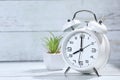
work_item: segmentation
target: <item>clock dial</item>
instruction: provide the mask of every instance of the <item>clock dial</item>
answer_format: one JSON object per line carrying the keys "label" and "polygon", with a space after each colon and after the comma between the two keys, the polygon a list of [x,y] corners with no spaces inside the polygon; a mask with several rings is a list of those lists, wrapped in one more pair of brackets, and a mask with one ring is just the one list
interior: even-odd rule
{"label": "clock dial", "polygon": [[68,38],[67,44],[65,46],[65,54],[64,54],[66,57],[67,62],[72,65],[73,65],[78,68],[83,68],[88,67],[93,64],[96,60],[98,55],[99,50],[98,45],[96,38],[85,32],[78,32],[80,33],[76,33],[72,35],[72,36]]}

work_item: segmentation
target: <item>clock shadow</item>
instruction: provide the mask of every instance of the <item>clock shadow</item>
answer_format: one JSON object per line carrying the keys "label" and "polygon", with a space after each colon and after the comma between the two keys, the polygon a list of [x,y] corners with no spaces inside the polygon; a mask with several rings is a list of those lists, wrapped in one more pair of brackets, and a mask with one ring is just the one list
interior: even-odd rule
{"label": "clock shadow", "polygon": [[35,76],[32,78],[36,79],[40,80],[38,79],[45,80],[89,80],[98,76],[83,75],[73,74],[68,74],[67,76],[59,74],[54,74],[56,75],[52,74],[50,75],[45,76],[41,76],[37,75],[39,76]]}
{"label": "clock shadow", "polygon": [[[44,74],[44,75],[41,73],[53,72],[55,71],[49,71],[45,69],[33,69],[35,70],[32,70],[24,71],[29,74],[29,73],[34,75],[32,77],[32,78],[38,80],[87,80],[97,77],[96,75],[92,74],[88,74],[74,73],[69,73],[69,71],[66,75],[63,73],[58,73]],[[37,75],[36,76],[36,74],[37,74]],[[42,74],[42,75],[41,76],[41,74]]]}

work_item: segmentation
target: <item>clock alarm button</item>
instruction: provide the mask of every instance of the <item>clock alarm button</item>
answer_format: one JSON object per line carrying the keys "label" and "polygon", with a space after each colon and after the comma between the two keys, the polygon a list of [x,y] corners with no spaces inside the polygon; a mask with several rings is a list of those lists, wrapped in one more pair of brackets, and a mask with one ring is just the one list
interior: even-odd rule
{"label": "clock alarm button", "polygon": [[63,31],[71,31],[74,30],[77,26],[78,28],[78,26],[81,22],[78,20],[72,20],[68,22],[63,26],[62,32]]}
{"label": "clock alarm button", "polygon": [[95,31],[99,33],[102,33],[103,34],[107,32],[107,30],[106,26],[102,23],[100,24],[95,21],[90,21],[88,24],[88,28]]}

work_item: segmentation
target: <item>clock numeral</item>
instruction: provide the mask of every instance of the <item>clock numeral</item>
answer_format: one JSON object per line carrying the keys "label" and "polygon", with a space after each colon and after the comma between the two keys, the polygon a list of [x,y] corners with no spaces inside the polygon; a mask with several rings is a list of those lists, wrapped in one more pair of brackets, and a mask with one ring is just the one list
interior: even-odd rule
{"label": "clock numeral", "polygon": [[77,40],[77,37],[75,37],[75,40]]}
{"label": "clock numeral", "polygon": [[89,63],[89,60],[85,60],[85,63]]}
{"label": "clock numeral", "polygon": [[94,42],[91,42],[91,45],[94,45]]}
{"label": "clock numeral", "polygon": [[76,60],[73,60],[74,63],[76,63]]}
{"label": "clock numeral", "polygon": [[95,56],[91,56],[89,57],[93,59],[94,57]]}
{"label": "clock numeral", "polygon": [[93,52],[91,53],[93,53],[97,52],[96,51],[95,47],[94,49],[93,47],[91,51]]}
{"label": "clock numeral", "polygon": [[89,36],[87,39],[89,40]]}
{"label": "clock numeral", "polygon": [[71,47],[67,47],[67,51],[70,52],[72,51],[72,48]]}
{"label": "clock numeral", "polygon": [[78,61],[78,62],[80,66],[83,65],[83,61]]}
{"label": "clock numeral", "polygon": [[71,54],[69,54],[70,59],[72,57],[74,56]]}
{"label": "clock numeral", "polygon": [[73,41],[70,41],[70,44],[73,44]]}

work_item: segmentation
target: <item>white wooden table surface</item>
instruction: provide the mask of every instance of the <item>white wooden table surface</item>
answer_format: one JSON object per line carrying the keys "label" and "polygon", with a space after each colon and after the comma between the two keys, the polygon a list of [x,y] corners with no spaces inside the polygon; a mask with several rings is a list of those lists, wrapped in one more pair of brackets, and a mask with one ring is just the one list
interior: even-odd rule
{"label": "white wooden table surface", "polygon": [[120,68],[115,66],[112,64],[108,64],[100,71],[99,72],[101,76],[102,74],[102,76],[98,78],[95,74],[88,75],[84,75],[72,70],[66,75],[68,76],[64,76],[63,72],[65,71],[61,70],[63,71],[48,71],[45,66],[42,62],[11,62],[9,63],[0,63],[0,80],[119,80],[120,78]]}

